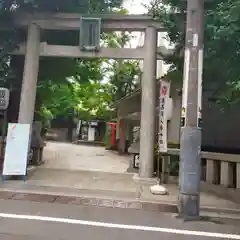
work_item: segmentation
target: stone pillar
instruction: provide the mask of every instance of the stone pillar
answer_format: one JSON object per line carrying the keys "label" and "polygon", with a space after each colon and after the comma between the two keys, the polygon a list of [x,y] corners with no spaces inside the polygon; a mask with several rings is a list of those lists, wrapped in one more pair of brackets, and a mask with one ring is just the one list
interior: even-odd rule
{"label": "stone pillar", "polygon": [[22,85],[20,103],[19,113],[18,120],[19,123],[28,124],[32,125],[34,114],[35,105],[36,91],[38,75],[39,65],[40,42],[40,27],[33,23],[29,26],[28,35],[26,47],[26,51],[24,69]]}
{"label": "stone pillar", "polygon": [[128,137],[127,141],[128,139],[128,143],[130,146],[133,142],[133,123],[134,122],[130,121],[128,123]]}
{"label": "stone pillar", "polygon": [[240,189],[240,163],[238,162],[239,163],[235,163],[237,164],[236,169],[237,167],[236,172],[236,179],[237,177],[236,185],[237,189]]}
{"label": "stone pillar", "polygon": [[220,184],[226,187],[232,187],[233,185],[233,167],[231,163],[229,162],[221,161],[221,167]]}
{"label": "stone pillar", "polygon": [[157,39],[157,31],[155,27],[148,27],[145,32],[145,39],[144,48],[145,54],[143,66],[143,76],[141,85],[142,89],[141,110],[141,118],[140,141],[140,163],[139,178],[150,178],[153,176],[154,166],[154,149],[155,139],[156,107],[156,61]]}
{"label": "stone pillar", "polygon": [[212,184],[216,183],[215,182],[215,160],[207,159],[206,162],[206,182]]}
{"label": "stone pillar", "polygon": [[119,153],[123,154],[125,151],[125,142],[126,138],[125,134],[126,136],[125,125],[125,121],[126,120],[122,119],[120,121],[119,137]]}

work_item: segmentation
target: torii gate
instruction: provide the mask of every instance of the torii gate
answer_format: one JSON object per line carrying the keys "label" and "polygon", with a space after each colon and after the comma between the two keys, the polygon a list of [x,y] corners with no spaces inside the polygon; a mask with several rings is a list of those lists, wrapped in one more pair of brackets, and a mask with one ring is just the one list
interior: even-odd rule
{"label": "torii gate", "polygon": [[141,116],[140,149],[140,163],[139,178],[152,178],[153,172],[155,135],[156,79],[156,60],[162,58],[156,54],[162,49],[157,49],[157,36],[159,31],[165,31],[158,22],[153,20],[150,16],[142,15],[128,15],[112,14],[93,16],[88,16],[92,18],[95,17],[101,19],[102,29],[109,31],[134,31],[145,32],[145,42],[143,47],[135,49],[124,48],[120,49],[108,48],[100,48],[98,52],[92,51],[82,51],[79,46],[48,45],[47,43],[40,43],[40,37],[41,31],[48,30],[79,30],[81,14],[69,14],[59,13],[55,14],[49,13],[37,13],[30,15],[23,14],[16,16],[15,21],[16,26],[28,29],[27,43],[23,45],[13,54],[18,55],[25,55],[25,60],[18,121],[20,123],[32,125],[34,114],[36,91],[39,67],[39,56],[58,57],[85,58],[97,58],[134,59],[143,60],[144,64],[142,82]]}

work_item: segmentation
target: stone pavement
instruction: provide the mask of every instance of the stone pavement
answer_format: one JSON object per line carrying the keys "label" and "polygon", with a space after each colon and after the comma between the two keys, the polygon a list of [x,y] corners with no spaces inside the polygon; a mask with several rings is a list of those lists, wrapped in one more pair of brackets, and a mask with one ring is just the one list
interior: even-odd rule
{"label": "stone pavement", "polygon": [[[128,166],[129,157],[124,157],[108,151],[101,147],[76,145],[61,143],[48,142],[44,155],[46,164],[34,170],[25,185],[22,181],[8,181],[4,184],[0,184],[0,199],[18,199],[34,201],[44,201],[99,206],[131,208],[153,210],[176,212],[177,208],[176,206],[178,195],[178,188],[177,184],[170,184],[166,186],[170,195],[162,196],[158,196],[150,194],[149,186],[143,186],[140,198],[137,193],[137,186],[133,179],[134,173],[125,173]],[[216,212],[220,211],[229,212],[236,212],[240,214],[240,205],[205,192],[201,192],[201,209]]]}
{"label": "stone pavement", "polygon": [[[145,187],[140,198],[136,198],[136,186],[132,178],[132,174],[113,174],[104,172],[70,171],[46,169],[38,169],[27,182],[26,184],[20,181],[8,181],[4,184],[0,184],[0,198],[7,199],[24,200],[42,202],[50,202],[105,207],[130,208],[149,210],[168,212],[177,212],[177,205],[178,189],[177,185],[166,185],[169,191],[169,195],[161,196],[152,195],[149,189]],[[201,210],[209,212],[222,213],[240,214],[240,205],[227,200],[222,199],[212,195],[201,192]]]}
{"label": "stone pavement", "polygon": [[[28,181],[26,185],[37,186],[41,186],[53,188],[64,188],[67,193],[70,187],[76,191],[80,190],[84,190],[84,195],[96,196],[97,198],[100,194],[100,197],[107,196],[114,198],[116,197],[125,198],[129,198],[133,199],[137,197],[136,190],[136,185],[133,179],[133,174],[127,173],[120,174],[118,173],[111,173],[95,171],[73,171],[53,169],[47,169],[39,168]],[[177,200],[178,196],[178,186],[175,184],[169,184],[166,186],[170,194],[163,196],[155,195],[151,194],[148,186],[144,187],[141,195],[140,199],[145,201],[162,202],[171,204],[175,204]],[[201,192],[201,206],[205,207],[232,208],[236,209],[236,208],[240,209],[240,205],[205,192]]]}
{"label": "stone pavement", "polygon": [[[170,198],[166,196],[162,199],[143,199],[145,198],[138,199],[134,198],[134,194],[126,193],[124,195],[119,193],[115,195],[113,192],[96,190],[91,191],[82,189],[64,188],[60,187],[40,186],[32,185],[29,183],[25,184],[18,182],[8,182],[5,184],[0,186],[0,200],[10,200],[35,202],[73,205],[98,207],[128,209],[132,209],[158,212],[177,213],[177,209],[176,200],[172,194]],[[210,200],[215,202],[217,205],[208,206],[201,204],[201,214],[202,216],[219,218],[240,220],[240,207],[228,202],[222,202],[217,199],[216,200],[210,196],[205,203],[209,203]],[[170,200],[174,199],[173,202]]]}
{"label": "stone pavement", "polygon": [[46,163],[41,167],[46,168],[56,169],[75,170],[102,171],[106,172],[119,173],[123,173],[127,170],[131,156],[122,156],[118,155],[114,152],[109,151],[104,148],[105,147],[95,146],[77,145],[69,143],[54,142],[48,141],[44,150],[43,157]]}
{"label": "stone pavement", "polygon": [[28,184],[39,186],[62,187],[68,188],[70,187],[76,189],[96,190],[117,192],[122,193],[127,192],[131,193],[135,193],[136,189],[135,185],[132,179],[133,174],[127,173],[115,173],[95,171],[90,171],[80,170],[72,171],[60,169],[56,169],[38,168],[32,176],[28,180]]}

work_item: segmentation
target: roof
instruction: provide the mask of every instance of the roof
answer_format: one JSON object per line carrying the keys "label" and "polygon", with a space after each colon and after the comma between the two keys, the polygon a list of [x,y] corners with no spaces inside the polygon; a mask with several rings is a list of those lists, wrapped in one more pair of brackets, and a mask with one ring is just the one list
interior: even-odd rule
{"label": "roof", "polygon": [[118,100],[114,103],[114,107],[118,106],[118,105],[124,101],[136,96],[140,94],[141,93],[141,89],[139,88],[133,92],[128,94],[122,98]]}

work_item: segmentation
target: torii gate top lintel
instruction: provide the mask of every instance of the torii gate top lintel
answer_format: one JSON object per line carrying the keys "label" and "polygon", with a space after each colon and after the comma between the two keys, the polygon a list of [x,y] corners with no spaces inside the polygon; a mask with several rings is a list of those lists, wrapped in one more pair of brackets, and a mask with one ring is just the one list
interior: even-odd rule
{"label": "torii gate top lintel", "polygon": [[39,25],[42,29],[55,30],[78,30],[80,26],[80,18],[84,16],[85,17],[101,18],[102,22],[102,26],[104,30],[111,31],[144,31],[147,27],[151,26],[155,27],[159,31],[164,31],[164,29],[160,23],[152,18],[152,16],[148,15],[134,15],[112,14],[91,14],[91,15],[71,13],[41,13],[37,12],[32,14],[21,13],[15,16],[15,24],[20,27],[27,27],[31,23],[35,23]]}

